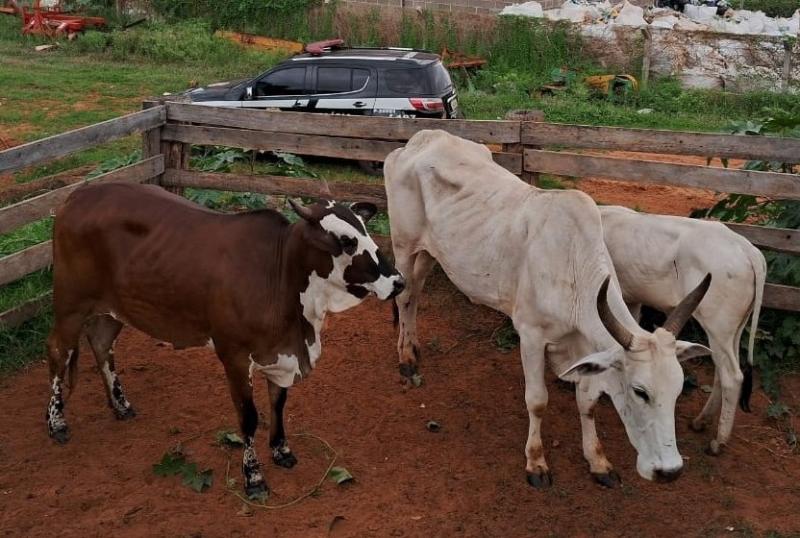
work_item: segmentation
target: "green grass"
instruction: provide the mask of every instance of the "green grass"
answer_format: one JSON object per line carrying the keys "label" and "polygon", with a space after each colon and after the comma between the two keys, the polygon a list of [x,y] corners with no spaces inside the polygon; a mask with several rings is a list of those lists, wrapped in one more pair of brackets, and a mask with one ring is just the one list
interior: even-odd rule
{"label": "green grass", "polygon": [[[23,143],[115,117],[140,109],[142,99],[185,89],[191,85],[246,77],[259,73],[280,60],[279,56],[242,50],[238,45],[213,37],[210,25],[194,22],[143,25],[123,32],[90,32],[47,53],[35,53],[32,48],[43,40],[20,37],[18,20],[0,16],[0,132],[4,138]],[[472,120],[502,118],[511,109],[535,108],[544,110],[549,121],[589,124],[708,131],[718,130],[730,121],[754,118],[773,107],[800,113],[800,101],[794,96],[764,93],[737,95],[723,92],[682,90],[676,81],[652,81],[648,90],[622,98],[611,99],[592,95],[579,81],[583,75],[603,72],[588,59],[580,40],[561,24],[553,27],[522,19],[501,19],[496,29],[461,32],[447,15],[426,13],[401,20],[400,45],[440,50],[443,46],[486,56],[490,67],[467,79],[457,75],[461,105]],[[25,182],[88,165],[95,167],[120,159],[140,147],[139,136],[131,136],[17,173],[14,181]],[[49,317],[45,316],[16,330],[0,332],[0,372],[13,368],[40,353]],[[307,27],[293,23],[307,16],[293,15],[274,21],[275,35],[307,39],[329,37],[335,29],[332,9],[324,11]],[[39,295],[50,288],[51,272],[43,271],[0,289],[0,312]],[[315,176],[332,181],[381,182],[353,166],[327,159],[307,159],[302,177]],[[48,218],[0,238],[0,257],[49,238],[53,225]],[[349,40],[352,45],[382,45],[375,16],[369,15],[351,22]],[[538,97],[536,89],[551,81],[551,71],[566,64],[577,71],[576,79],[565,92],[551,97]],[[220,195],[195,193],[215,203],[259,204],[262,200],[235,193]],[[382,212],[369,224],[372,232],[388,234],[389,222]],[[276,173],[276,163],[257,160],[251,170],[256,173]],[[249,173],[252,165],[243,159],[232,163],[229,171]],[[637,112],[645,107],[653,110],[648,115]]]}

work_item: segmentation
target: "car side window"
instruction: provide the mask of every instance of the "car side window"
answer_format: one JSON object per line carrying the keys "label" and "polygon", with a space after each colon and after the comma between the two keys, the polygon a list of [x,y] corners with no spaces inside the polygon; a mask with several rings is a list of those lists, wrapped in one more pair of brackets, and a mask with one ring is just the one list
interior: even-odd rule
{"label": "car side window", "polygon": [[338,67],[319,67],[317,70],[317,87],[316,92],[322,94],[343,93],[362,89],[366,84],[369,78],[369,70]]}
{"label": "car side window", "polygon": [[289,95],[301,95],[305,93],[305,79],[306,67],[296,67],[279,70],[271,73],[260,79],[255,86],[255,96],[260,97]]}

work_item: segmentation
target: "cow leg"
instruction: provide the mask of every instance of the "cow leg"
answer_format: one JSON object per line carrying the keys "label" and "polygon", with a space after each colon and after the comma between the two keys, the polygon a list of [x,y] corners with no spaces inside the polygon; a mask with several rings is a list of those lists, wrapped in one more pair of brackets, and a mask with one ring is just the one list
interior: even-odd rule
{"label": "cow leg", "polygon": [[576,386],[576,399],[580,415],[582,434],[583,453],[590,467],[590,472],[595,481],[606,487],[612,488],[618,486],[621,481],[619,476],[605,456],[603,448],[597,434],[594,416],[594,408],[601,394],[592,388],[592,378],[583,378]]}
{"label": "cow leg", "polygon": [[410,256],[395,250],[396,261],[395,266],[407,278],[405,290],[397,296],[396,301],[399,317],[399,331],[398,344],[399,368],[401,375],[407,378],[413,377],[417,372],[417,366],[420,355],[416,319],[418,304],[426,279],[436,262],[432,256],[424,250]]}
{"label": "cow leg", "polygon": [[287,442],[284,427],[283,416],[283,412],[287,397],[288,390],[268,381],[268,387],[271,405],[270,434],[269,443],[272,453],[273,462],[281,467],[290,468],[297,464],[297,459],[291,451]]}
{"label": "cow leg", "polygon": [[548,395],[545,380],[545,351],[543,341],[538,331],[519,327],[518,331],[520,336],[522,363],[525,382],[525,397],[526,405],[529,415],[529,431],[525,449],[527,482],[538,490],[552,486],[552,477],[545,459],[541,435],[541,422],[548,403]]}
{"label": "cow leg", "polygon": [[247,354],[239,353],[220,357],[224,365],[233,403],[238,415],[242,436],[244,443],[242,466],[245,494],[252,499],[265,499],[269,490],[261,470],[261,465],[257,457],[254,446],[255,436],[258,424],[258,414],[253,399],[253,392],[252,381],[249,369],[250,361]]}
{"label": "cow leg", "polygon": [[109,406],[113,411],[117,419],[122,420],[130,419],[136,416],[135,411],[126,398],[115,370],[114,351],[114,344],[122,328],[123,324],[109,315],[94,316],[87,324],[86,331],[87,338],[95,356],[97,364],[103,379]]}
{"label": "cow leg", "polygon": [[712,357],[714,361],[716,374],[719,378],[721,406],[716,438],[710,441],[708,453],[714,455],[719,455],[729,440],[731,436],[735,419],[735,415],[744,376],[740,368],[737,350],[738,346],[738,338],[735,343],[728,342],[724,345],[718,342],[713,338],[709,338],[712,351]]}
{"label": "cow leg", "polygon": [[63,383],[69,368],[72,383],[74,383],[74,374],[78,358],[79,346],[79,339],[84,317],[78,314],[72,314],[68,316],[57,316],[56,321],[47,341],[48,360],[51,395],[47,408],[46,417],[49,436],[62,445],[69,440],[69,429],[64,414]]}
{"label": "cow leg", "polygon": [[711,393],[703,408],[696,418],[690,423],[690,427],[693,431],[698,432],[704,431],[706,427],[713,419],[712,417],[719,412],[721,404],[721,387],[719,371],[715,368],[714,380]]}

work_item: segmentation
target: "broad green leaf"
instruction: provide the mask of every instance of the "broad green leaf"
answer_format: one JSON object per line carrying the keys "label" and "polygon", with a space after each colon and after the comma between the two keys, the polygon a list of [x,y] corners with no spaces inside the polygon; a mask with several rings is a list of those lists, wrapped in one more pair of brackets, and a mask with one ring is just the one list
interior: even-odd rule
{"label": "broad green leaf", "polygon": [[199,493],[203,492],[206,489],[210,488],[213,482],[213,470],[207,469],[197,473],[196,468],[193,473],[188,473],[184,474],[183,483],[195,491]]}
{"label": "broad green leaf", "polygon": [[354,480],[354,478],[345,467],[332,467],[328,474],[328,477],[335,482],[340,485],[347,482]]}
{"label": "broad green leaf", "polygon": [[224,430],[216,432],[216,440],[218,444],[231,447],[242,446],[244,445],[243,439],[236,433],[228,430]]}
{"label": "broad green leaf", "polygon": [[170,452],[163,454],[162,460],[159,463],[152,466],[154,474],[165,477],[176,475],[181,473],[186,462],[185,457],[181,454],[177,454]]}

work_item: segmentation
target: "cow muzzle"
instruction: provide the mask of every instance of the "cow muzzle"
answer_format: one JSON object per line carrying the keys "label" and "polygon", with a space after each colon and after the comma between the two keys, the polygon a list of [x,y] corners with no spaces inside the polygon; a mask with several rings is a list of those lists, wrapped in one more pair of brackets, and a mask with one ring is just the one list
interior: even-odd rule
{"label": "cow muzzle", "polygon": [[404,277],[402,275],[398,275],[397,279],[393,283],[393,289],[387,299],[392,299],[398,295],[404,290],[406,285]]}
{"label": "cow muzzle", "polygon": [[677,468],[668,470],[662,469],[655,469],[653,475],[655,481],[659,483],[668,483],[674,481],[682,474],[683,466]]}

